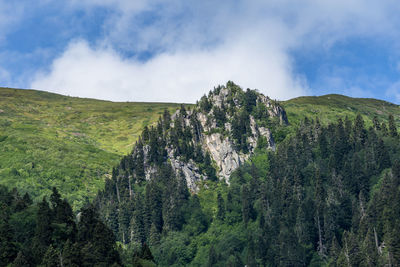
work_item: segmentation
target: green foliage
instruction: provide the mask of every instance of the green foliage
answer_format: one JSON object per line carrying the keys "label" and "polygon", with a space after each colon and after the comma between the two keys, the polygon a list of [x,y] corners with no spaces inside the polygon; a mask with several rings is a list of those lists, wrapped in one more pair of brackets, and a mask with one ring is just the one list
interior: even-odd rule
{"label": "green foliage", "polygon": [[[0,186],[0,203],[2,215],[0,219],[0,266],[7,266],[42,266],[108,266],[121,263],[114,236],[112,232],[99,218],[97,211],[91,206],[82,209],[78,217],[78,228],[76,224],[76,219],[68,202],[62,199],[55,187],[50,198],[50,206],[45,198],[37,204],[33,204],[27,196],[21,197],[17,190],[8,191],[6,187]],[[150,257],[149,251],[145,250],[146,260]]]}
{"label": "green foliage", "polygon": [[77,210],[94,197],[98,190],[104,188],[104,180],[109,174],[113,166],[117,165],[120,157],[131,149],[131,145],[137,140],[144,126],[156,122],[159,116],[166,110],[175,111],[180,105],[161,103],[116,103],[91,99],[86,99],[63,96],[39,91],[0,88],[0,104],[2,112],[0,114],[0,184],[12,187],[16,186],[21,192],[29,192],[35,201],[40,201],[43,197],[51,194],[51,188],[55,186],[61,191]]}

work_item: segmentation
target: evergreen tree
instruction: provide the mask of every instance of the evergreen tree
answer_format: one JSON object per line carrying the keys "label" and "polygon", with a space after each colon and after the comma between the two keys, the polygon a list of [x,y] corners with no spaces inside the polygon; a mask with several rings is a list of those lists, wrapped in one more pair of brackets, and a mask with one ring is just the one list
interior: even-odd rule
{"label": "evergreen tree", "polygon": [[59,257],[59,253],[51,244],[44,255],[41,266],[48,267],[56,267],[61,266]]}
{"label": "evergreen tree", "polygon": [[9,223],[9,215],[5,213],[7,212],[5,210],[1,210],[0,213],[1,217],[0,218],[0,266],[7,266],[7,264],[13,262],[14,258],[16,257],[18,252],[15,244],[13,240],[13,232]]}
{"label": "evergreen tree", "polygon": [[145,242],[146,237],[144,221],[143,222],[144,216],[143,205],[142,198],[140,194],[141,193],[137,193],[135,199],[135,209],[132,215],[131,226],[131,241],[135,242],[141,245]]}
{"label": "evergreen tree", "polygon": [[389,116],[389,132],[390,136],[395,137],[397,137],[398,133],[397,134],[397,129],[396,124],[394,120],[394,117],[391,113]]}
{"label": "evergreen tree", "polygon": [[13,262],[11,266],[14,267],[28,267],[32,265],[28,262],[28,261],[24,255],[20,250],[17,255],[17,256]]}
{"label": "evergreen tree", "polygon": [[212,162],[210,154],[207,151],[205,156],[204,163],[204,169],[205,173],[209,179],[214,181],[217,180],[215,168],[212,166]]}
{"label": "evergreen tree", "polygon": [[212,267],[216,265],[218,261],[218,257],[214,247],[214,245],[211,245],[209,250],[208,257],[208,261],[207,265],[208,267]]}
{"label": "evergreen tree", "polygon": [[376,131],[379,131],[381,129],[381,125],[376,115],[375,117],[374,115],[373,120],[373,126]]}
{"label": "evergreen tree", "polygon": [[36,262],[40,263],[43,256],[47,250],[48,246],[52,243],[52,233],[53,229],[52,224],[53,215],[48,203],[45,198],[38,205],[38,210],[37,214],[35,236],[33,240],[33,254],[35,258]]}
{"label": "evergreen tree", "polygon": [[117,249],[116,251],[115,237],[111,230],[105,226],[103,222],[100,221],[99,216],[96,210],[93,206],[89,206],[82,209],[81,216],[78,226],[78,240],[81,246],[82,266],[109,266],[115,263],[121,263]]}
{"label": "evergreen tree", "polygon": [[161,235],[159,231],[153,222],[150,229],[149,240],[150,247],[151,246],[155,246],[159,244],[161,237]]}
{"label": "evergreen tree", "polygon": [[154,261],[154,258],[152,254],[150,249],[146,243],[144,243],[141,249],[141,258],[145,260],[152,261]]}
{"label": "evergreen tree", "polygon": [[364,266],[368,266],[372,267],[378,265],[378,259],[379,257],[377,249],[375,242],[374,232],[370,230],[372,229],[368,229],[368,231],[362,244],[361,249],[362,256],[361,257],[361,265]]}
{"label": "evergreen tree", "polygon": [[221,193],[218,193],[217,198],[217,203],[218,207],[217,214],[217,219],[222,220],[224,220],[225,216],[225,206],[224,199],[222,197]]}
{"label": "evergreen tree", "polygon": [[63,265],[71,267],[77,267],[81,266],[81,258],[79,245],[77,243],[73,243],[69,240],[67,240],[64,246],[62,253],[62,259]]}

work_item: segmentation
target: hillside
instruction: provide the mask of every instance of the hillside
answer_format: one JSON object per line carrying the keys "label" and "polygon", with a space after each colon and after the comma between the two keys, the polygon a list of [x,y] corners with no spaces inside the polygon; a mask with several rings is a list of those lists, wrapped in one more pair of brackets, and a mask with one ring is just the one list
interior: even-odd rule
{"label": "hillside", "polygon": [[37,200],[51,192],[51,187],[56,186],[77,208],[85,201],[92,198],[96,192],[104,186],[104,178],[123,155],[129,152],[144,127],[156,121],[165,108],[172,112],[177,108],[179,104],[159,103],[142,103],[126,102],[120,103],[64,96],[40,91],[0,88],[0,183],[11,188],[16,187],[22,192],[28,192]]}
{"label": "hillside", "polygon": [[[32,181],[37,187],[43,178],[49,177],[47,186],[54,184],[60,188],[60,193],[54,188],[49,201],[32,202],[28,195],[0,186],[0,205],[4,208],[0,217],[0,267],[13,262],[18,266],[32,265],[119,266],[397,266],[400,262],[400,208],[400,145],[397,127],[399,116],[397,105],[371,99],[355,99],[337,95],[298,98],[284,102],[277,102],[255,90],[244,90],[232,82],[215,88],[193,105],[159,109],[153,124],[145,127],[129,153],[108,151],[98,140],[105,124],[131,120],[123,116],[99,122],[87,114],[109,114],[110,110],[131,109],[134,103],[116,103],[76,98],[63,107],[63,102],[34,96],[20,103],[21,96],[4,103],[0,112],[15,115],[3,116],[2,148],[4,162],[15,154],[26,160],[32,155],[38,160],[42,157],[49,162],[28,161],[22,168],[10,167],[1,170],[6,174],[25,185]],[[101,188],[91,205],[82,208],[77,218],[68,203],[62,200],[61,194],[75,201],[75,211],[85,199],[74,199],[86,194],[85,190],[74,192],[70,185],[79,185],[85,175],[100,170],[96,186],[85,187],[89,193]],[[79,171],[72,183],[58,170],[72,162],[70,172]],[[117,159],[108,166],[99,164],[111,154]],[[109,147],[113,147],[117,133],[107,133]],[[111,172],[103,187],[101,182],[111,167]],[[10,166],[17,166],[20,160],[11,158]],[[32,120],[32,113],[42,115],[40,120]],[[78,120],[68,112],[80,111]],[[65,108],[69,116],[57,117]],[[52,94],[48,97],[66,99],[70,98]],[[91,137],[91,127],[100,129]],[[53,127],[48,118],[55,116]],[[35,107],[23,112],[25,106]],[[33,106],[32,101],[44,101]]]}
{"label": "hillside", "polygon": [[353,98],[341,95],[333,94],[328,95],[318,96],[307,96],[295,98],[290,100],[281,102],[281,104],[285,109],[288,115],[289,123],[294,124],[298,124],[304,117],[313,118],[318,117],[322,123],[335,122],[340,117],[344,119],[347,115],[351,119],[355,118],[357,114],[361,114],[367,125],[372,125],[372,121],[375,115],[380,121],[387,121],[389,114],[393,114],[395,118],[396,122],[400,123],[400,106],[385,101],[368,98]]}
{"label": "hillside", "polygon": [[[318,98],[308,97],[281,103],[287,108],[254,90],[244,90],[230,81],[226,85],[217,87],[190,109],[182,107],[174,115],[164,114],[157,125],[144,130],[135,148],[114,167],[111,179],[107,180],[105,188],[97,197],[95,203],[103,219],[124,248],[123,261],[128,266],[133,255],[140,259],[140,250],[149,245],[154,256],[141,259],[155,261],[159,266],[385,266],[391,262],[400,263],[399,227],[395,227],[400,210],[393,204],[399,201],[400,169],[399,137],[393,114],[398,118],[397,106],[381,101],[349,98],[341,96],[325,96]],[[372,123],[375,112],[379,115]]]}

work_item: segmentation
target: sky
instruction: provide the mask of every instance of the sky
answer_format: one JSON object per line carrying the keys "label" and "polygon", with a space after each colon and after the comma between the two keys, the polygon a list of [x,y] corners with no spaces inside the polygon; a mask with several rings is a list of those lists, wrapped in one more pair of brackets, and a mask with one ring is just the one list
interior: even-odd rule
{"label": "sky", "polygon": [[16,1],[0,0],[0,86],[5,87],[37,89],[66,95],[118,101],[184,102],[193,103],[216,86],[231,80],[243,88],[256,89],[274,99],[285,100],[304,95],[319,95],[335,93],[356,97],[372,97],[400,104],[400,15],[400,5],[398,0],[238,0],[201,1],[185,0],[67,0],[20,0]]}

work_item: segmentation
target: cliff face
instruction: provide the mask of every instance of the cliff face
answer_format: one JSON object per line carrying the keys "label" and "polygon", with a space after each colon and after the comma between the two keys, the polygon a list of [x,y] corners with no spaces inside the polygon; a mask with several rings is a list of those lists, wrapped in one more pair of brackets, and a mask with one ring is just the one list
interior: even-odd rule
{"label": "cliff face", "polygon": [[[275,143],[270,128],[273,124],[288,124],[285,110],[273,100],[253,90],[244,91],[232,82],[228,82],[226,86],[220,86],[212,91],[207,96],[203,96],[194,107],[188,110],[183,106],[171,116],[167,112],[160,119],[158,125],[144,130],[141,138],[130,156],[125,158],[124,166],[129,166],[127,175],[129,179],[133,178],[137,181],[144,178],[149,181],[157,170],[157,166],[164,162],[169,164],[176,173],[184,176],[191,191],[196,192],[198,188],[198,182],[204,179],[225,179],[229,184],[229,178],[233,171],[246,161],[258,145],[260,139],[264,139],[261,143],[268,149],[275,149]],[[128,162],[130,158],[133,162]]]}

